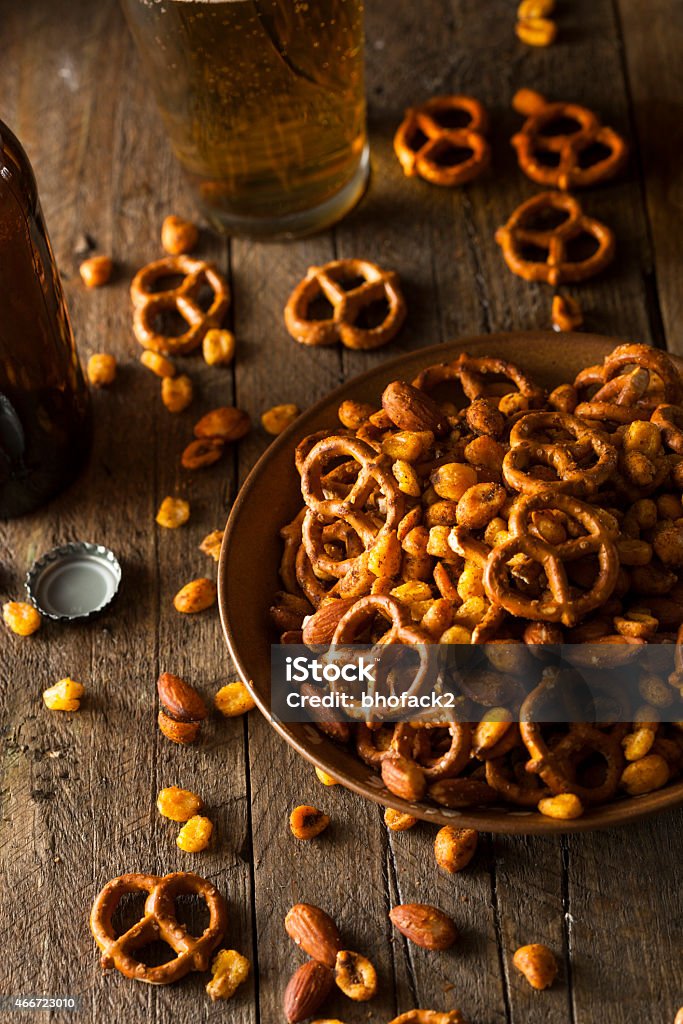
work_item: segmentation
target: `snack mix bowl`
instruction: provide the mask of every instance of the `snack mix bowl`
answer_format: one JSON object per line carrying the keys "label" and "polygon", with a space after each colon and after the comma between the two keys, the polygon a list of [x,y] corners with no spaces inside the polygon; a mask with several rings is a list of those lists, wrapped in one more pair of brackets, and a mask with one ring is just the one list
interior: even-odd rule
{"label": "snack mix bowl", "polygon": [[[562,334],[533,331],[472,337],[408,353],[385,363],[343,385],[305,412],[271,444],[248,477],[237,498],[228,522],[219,565],[219,602],[224,634],[237,670],[264,715],[281,736],[304,757],[350,789],[375,802],[428,821],[502,833],[554,833],[605,828],[629,822],[683,803],[683,781],[679,780],[639,796],[619,796],[606,803],[587,808],[582,816],[569,820],[550,818],[531,808],[499,805],[450,809],[424,800],[412,802],[395,796],[384,785],[378,770],[357,757],[354,745],[337,744],[312,725],[282,722],[271,714],[271,645],[279,641],[269,613],[275,594],[283,588],[278,574],[282,553],[281,527],[292,521],[302,507],[300,480],[294,462],[294,451],[301,440],[314,432],[340,428],[336,409],[346,399],[369,403],[378,410],[383,389],[394,380],[412,381],[426,366],[455,359],[464,351],[475,357],[493,356],[516,364],[537,383],[548,390],[573,379],[580,370],[600,363],[621,341],[589,334]],[[683,360],[673,360],[683,372]]]}

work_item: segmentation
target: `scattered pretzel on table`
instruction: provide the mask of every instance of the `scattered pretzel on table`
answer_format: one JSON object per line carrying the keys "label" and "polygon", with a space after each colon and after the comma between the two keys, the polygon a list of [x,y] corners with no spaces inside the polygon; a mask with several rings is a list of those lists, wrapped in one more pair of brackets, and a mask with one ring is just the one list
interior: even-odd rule
{"label": "scattered pretzel on table", "polygon": [[[309,269],[306,276],[295,288],[286,305],[284,313],[286,327],[291,336],[301,344],[313,346],[327,346],[340,342],[350,349],[369,350],[383,346],[393,339],[403,324],[406,314],[405,301],[399,286],[398,276],[394,272],[385,270],[370,261],[355,259],[342,259]],[[375,326],[363,327],[357,324],[364,311],[374,303],[384,301],[388,307],[383,320]],[[333,306],[330,318],[319,320],[310,316],[310,308],[314,301],[322,296]]]}
{"label": "scattered pretzel on table", "polygon": [[[541,94],[529,89],[518,90],[513,100],[513,107],[527,118],[524,125],[512,139],[512,144],[516,150],[520,168],[531,180],[546,187],[556,188],[566,191],[575,188],[588,187],[611,179],[622,170],[626,162],[628,150],[623,138],[611,128],[602,125],[597,115],[587,108],[575,103],[563,102],[548,102]],[[590,147],[600,146],[607,151],[606,155],[584,165],[581,159],[590,155]],[[576,130],[557,133],[548,130],[566,121],[576,123]],[[547,163],[549,155],[557,161],[551,165]]]}
{"label": "scattered pretzel on table", "polygon": [[[615,249],[614,234],[609,227],[596,219],[586,216],[576,198],[564,192],[555,191],[540,193],[523,202],[512,214],[505,225],[496,230],[495,240],[501,246],[506,263],[512,272],[528,281],[544,281],[555,286],[565,283],[580,281],[594,276],[606,268],[613,258]],[[583,237],[590,236],[596,244],[596,250],[582,259],[572,259],[570,245]],[[544,227],[541,219],[552,214],[560,214],[564,218],[556,226]],[[545,259],[531,259],[527,254],[530,247],[546,254]]]}
{"label": "scattered pretzel on table", "polygon": [[[490,148],[485,136],[488,129],[488,117],[482,104],[472,97],[459,95],[436,96],[416,107],[408,109],[394,137],[394,149],[406,176],[419,176],[432,183],[443,186],[462,185],[480,176],[490,164]],[[453,123],[464,118],[465,124],[461,126]],[[457,159],[463,152],[471,155]]]}
{"label": "scattered pretzel on table", "polygon": [[[222,896],[212,883],[193,873],[177,872],[162,877],[153,875],[131,873],[120,876],[108,882],[95,899],[90,916],[90,927],[96,942],[102,952],[101,962],[103,969],[116,968],[127,977],[151,984],[162,985],[173,983],[192,971],[208,970],[211,955],[220,943],[227,927],[227,906]],[[194,893],[205,900],[210,916],[209,923],[201,936],[193,937],[177,919],[175,912],[175,897]],[[123,895],[138,892],[147,892],[143,917],[119,937],[115,935],[112,919]],[[149,966],[135,958],[135,951],[158,940],[165,942],[176,954],[175,958],[159,966]]]}
{"label": "scattered pretzel on table", "polygon": [[[665,353],[640,344],[624,344],[549,394],[521,369],[505,360],[467,355],[423,369],[411,384],[396,380],[383,391],[381,408],[342,403],[339,420],[355,425],[320,432],[300,442],[296,455],[305,507],[281,532],[286,544],[280,573],[285,590],[276,597],[271,613],[286,643],[479,644],[487,667],[476,678],[462,682],[454,721],[373,722],[356,706],[345,721],[318,720],[319,728],[339,743],[350,744],[393,794],[410,802],[426,798],[451,809],[500,804],[562,816],[565,804],[552,798],[571,794],[566,816],[616,798],[661,787],[683,773],[683,729],[672,720],[660,721],[657,709],[680,699],[681,656],[668,679],[640,678],[643,709],[619,692],[618,668],[646,645],[675,643],[683,617],[683,385],[677,367]],[[619,717],[548,724],[539,713],[549,681],[538,645],[589,644],[586,656],[614,675],[615,691],[605,682],[606,707],[618,696]],[[647,721],[647,762],[637,752],[643,715]],[[485,708],[508,709],[502,719],[481,720]],[[434,678],[421,659],[419,684]],[[576,646],[572,664],[580,666],[584,647]],[[391,669],[377,683],[391,689]],[[528,695],[521,681],[530,678],[534,687]]]}
{"label": "scattered pretzel on table", "polygon": [[[142,268],[135,276],[131,284],[130,293],[134,308],[134,332],[139,343],[145,348],[167,355],[187,354],[198,347],[209,329],[219,327],[229,307],[230,293],[228,284],[213,264],[185,255],[165,257]],[[178,313],[188,326],[186,331],[179,335],[163,334],[156,323],[164,314]],[[162,279],[179,277],[183,280],[175,287],[154,291],[155,287]],[[200,302],[200,294],[205,287],[213,294],[209,307],[205,310]]]}

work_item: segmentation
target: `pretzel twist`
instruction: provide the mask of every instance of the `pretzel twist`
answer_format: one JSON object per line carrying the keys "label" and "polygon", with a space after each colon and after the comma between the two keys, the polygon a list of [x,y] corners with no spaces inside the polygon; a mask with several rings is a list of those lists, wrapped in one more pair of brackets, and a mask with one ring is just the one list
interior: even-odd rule
{"label": "pretzel twist", "polygon": [[[482,104],[474,98],[460,95],[436,96],[418,107],[408,109],[394,137],[394,150],[407,177],[418,176],[432,183],[443,186],[462,185],[479,177],[490,164],[490,147],[484,136],[488,128],[488,117]],[[449,123],[459,115],[464,115],[467,123],[462,127],[450,127]],[[450,158],[459,151],[469,151],[471,155],[453,163]]]}
{"label": "pretzel twist", "polygon": [[[222,939],[227,925],[227,905],[213,884],[193,873],[177,872],[162,877],[144,874],[126,874],[109,881],[95,899],[90,916],[90,927],[96,942],[102,952],[101,963],[104,969],[116,968],[127,977],[148,983],[160,985],[175,982],[191,971],[204,971],[208,969],[211,955]],[[175,896],[192,893],[201,897],[206,901],[210,916],[209,924],[200,937],[193,937],[175,916]],[[133,892],[147,892],[143,917],[117,939],[112,920],[122,897]],[[175,958],[159,966],[148,966],[134,957],[135,951],[158,939],[167,943],[176,954]]]}
{"label": "pretzel twist", "polygon": [[[581,281],[600,273],[612,260],[615,248],[614,234],[611,229],[599,221],[585,215],[577,199],[566,193],[556,191],[540,193],[523,202],[512,214],[505,225],[497,230],[495,238],[502,249],[505,261],[512,272],[528,281],[544,281],[554,286],[565,283]],[[591,236],[597,244],[597,250],[583,259],[570,259],[569,244],[584,235]],[[554,228],[533,227],[539,216],[547,215],[550,211],[563,212],[566,218]],[[544,261],[531,260],[524,255],[528,246],[548,253]]]}
{"label": "pretzel twist", "polygon": [[[555,491],[580,496],[593,493],[614,474],[617,464],[617,450],[603,434],[589,427],[576,416],[555,412],[538,412],[525,415],[513,425],[510,435],[510,449],[503,461],[503,473],[506,483],[515,490],[527,494],[549,491]],[[557,480],[538,479],[530,471],[534,464],[549,466],[557,473]],[[570,438],[548,441],[548,436],[559,433]],[[590,455],[597,460],[591,466],[585,463]]]}
{"label": "pretzel twist", "polygon": [[[611,128],[602,125],[597,115],[587,108],[575,103],[563,102],[547,102],[543,96],[530,90],[523,90],[524,105],[521,110],[519,102],[512,101],[515,108],[528,117],[518,133],[511,140],[516,151],[520,168],[531,180],[546,187],[558,188],[564,191],[591,186],[613,178],[624,168],[628,153],[628,148],[622,137]],[[608,155],[582,167],[582,155],[596,144],[606,149]],[[570,132],[549,134],[546,129],[562,120],[576,121],[577,128]],[[558,162],[550,167],[542,158],[543,154],[553,154]]]}
{"label": "pretzel twist", "polygon": [[[405,319],[406,307],[396,274],[366,260],[344,259],[309,268],[305,278],[296,286],[286,305],[284,314],[287,331],[299,343],[315,347],[332,345],[339,341],[349,349],[370,350],[386,345],[398,333]],[[363,311],[373,304],[384,300],[388,307],[384,319],[377,326],[363,327],[356,325]],[[332,317],[320,320],[310,318],[310,305],[322,295],[332,306]],[[359,277],[362,283],[354,284]]]}
{"label": "pretzel twist", "polygon": [[[219,327],[230,304],[230,292],[228,284],[213,264],[182,255],[167,257],[146,266],[136,274],[131,284],[130,293],[134,308],[134,332],[139,343],[145,348],[167,355],[187,354],[197,348],[210,328]],[[155,321],[164,314],[176,311],[188,325],[188,330],[177,336],[164,334],[155,328]],[[179,286],[161,291],[154,291],[154,287],[161,279],[182,276]],[[200,293],[205,286],[211,289],[212,299],[209,308],[205,310],[200,303]]]}

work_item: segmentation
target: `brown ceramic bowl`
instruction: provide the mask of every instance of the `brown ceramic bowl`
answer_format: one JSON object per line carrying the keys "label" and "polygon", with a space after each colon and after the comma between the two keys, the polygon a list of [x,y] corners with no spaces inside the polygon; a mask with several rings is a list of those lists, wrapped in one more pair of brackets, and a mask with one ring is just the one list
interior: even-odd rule
{"label": "brown ceramic bowl", "polygon": [[270,647],[273,637],[268,611],[274,593],[279,589],[278,568],[281,556],[280,528],[297,514],[302,502],[293,455],[297,442],[312,432],[337,425],[336,411],[342,400],[349,398],[378,404],[383,387],[396,378],[411,380],[425,365],[454,357],[465,350],[475,355],[500,356],[519,364],[547,388],[571,379],[580,368],[599,362],[619,341],[600,336],[581,334],[556,335],[550,332],[519,332],[467,338],[414,352],[389,361],[343,385],[307,411],[268,448],[247,479],[233,507],[222,548],[219,571],[219,599],[223,630],[238,672],[270,723],[299,753],[347,787],[376,802],[439,824],[454,823],[494,833],[554,833],[610,827],[683,803],[683,781],[637,798],[624,799],[590,810],[576,821],[557,821],[534,812],[497,808],[450,810],[424,802],[413,804],[393,796],[383,785],[380,777],[353,753],[338,746],[309,725],[277,722],[270,717]]}

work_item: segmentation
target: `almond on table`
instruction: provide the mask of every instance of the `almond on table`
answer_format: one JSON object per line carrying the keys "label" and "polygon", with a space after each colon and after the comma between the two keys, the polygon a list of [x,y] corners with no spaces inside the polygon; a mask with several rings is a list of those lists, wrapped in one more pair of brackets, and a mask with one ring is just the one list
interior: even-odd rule
{"label": "almond on table", "polygon": [[169,496],[162,501],[156,516],[156,521],[158,525],[168,529],[175,529],[187,523],[190,517],[190,504],[186,500]]}
{"label": "almond on table", "polygon": [[25,602],[10,601],[4,604],[2,609],[3,619],[8,628],[17,635],[26,637],[35,633],[41,626],[42,618],[37,609],[32,605]]}

